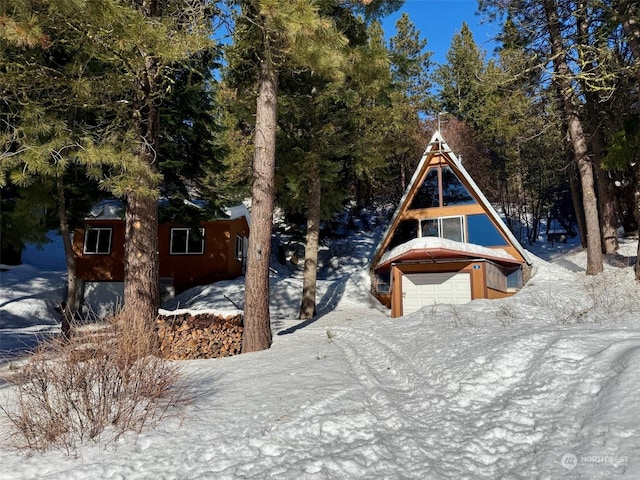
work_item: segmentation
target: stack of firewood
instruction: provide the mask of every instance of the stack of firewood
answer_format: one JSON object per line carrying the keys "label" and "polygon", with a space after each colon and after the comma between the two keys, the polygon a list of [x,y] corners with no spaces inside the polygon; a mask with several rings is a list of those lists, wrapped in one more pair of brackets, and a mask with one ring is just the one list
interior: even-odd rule
{"label": "stack of firewood", "polygon": [[165,358],[177,360],[215,358],[230,356],[240,353],[243,327],[243,317],[241,313],[229,315],[225,315],[217,313],[181,313],[176,315],[159,316],[157,322],[161,353]]}

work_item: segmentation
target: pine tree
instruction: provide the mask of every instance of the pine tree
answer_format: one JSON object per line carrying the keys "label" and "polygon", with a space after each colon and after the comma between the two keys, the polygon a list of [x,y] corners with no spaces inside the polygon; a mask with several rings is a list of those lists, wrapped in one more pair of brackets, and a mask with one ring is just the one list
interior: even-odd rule
{"label": "pine tree", "polygon": [[564,112],[568,126],[568,132],[571,140],[575,158],[580,174],[582,188],[584,209],[586,224],[587,260],[587,275],[594,275],[603,271],[603,263],[597,201],[594,185],[593,169],[588,157],[588,147],[578,110],[577,99],[574,95],[571,83],[571,73],[567,60],[558,12],[558,6],[554,0],[544,0],[544,10],[554,68],[555,80],[558,85],[564,104]]}
{"label": "pine tree", "polygon": [[331,0],[316,2],[302,1],[263,0],[259,2],[240,2],[242,13],[236,26],[234,46],[231,52],[228,80],[236,86],[257,80],[258,90],[254,142],[254,178],[252,190],[252,230],[250,234],[247,270],[245,284],[245,328],[243,334],[243,351],[247,352],[269,348],[271,340],[268,294],[268,284],[275,173],[275,143],[277,96],[281,72],[309,71],[339,81],[345,76],[342,70],[344,59],[345,38],[335,27],[334,19],[323,14],[324,9],[347,6],[363,13],[366,18],[372,18],[384,11],[391,11],[402,3],[396,0],[354,1],[342,6]]}
{"label": "pine tree", "polygon": [[280,70],[288,64],[304,69],[312,67],[321,71],[338,73],[342,58],[339,52],[345,43],[344,38],[335,30],[331,21],[318,15],[318,8],[306,1],[285,2],[278,0],[265,0],[258,2],[240,2],[242,14],[236,25],[234,47],[231,52],[229,78],[231,83],[240,86],[255,78],[258,86],[254,140],[253,182],[252,191],[252,226],[250,234],[245,283],[245,326],[243,332],[243,353],[269,348],[272,339],[271,334],[269,308],[269,266],[271,250],[271,237],[275,190],[275,162],[278,80]]}
{"label": "pine tree", "polygon": [[618,219],[612,181],[602,167],[602,158],[605,152],[606,142],[603,126],[600,122],[602,109],[608,95],[607,82],[597,81],[594,77],[608,68],[608,62],[602,62],[609,55],[604,51],[610,48],[603,39],[598,38],[598,26],[590,14],[592,12],[584,2],[578,2],[575,14],[577,28],[578,56],[584,74],[579,77],[585,99],[587,127],[590,132],[592,159],[597,189],[598,209],[600,219],[603,253],[608,254],[614,253],[618,248],[617,227]]}
{"label": "pine tree", "polygon": [[427,114],[432,113],[435,107],[430,90],[432,85],[429,73],[431,62],[432,52],[425,50],[427,46],[427,40],[420,37],[420,32],[415,26],[407,14],[403,13],[395,25],[396,34],[389,39],[389,53],[391,58],[392,72],[392,80],[398,91],[409,99],[412,106],[416,108],[419,114]]}
{"label": "pine tree", "polygon": [[390,38],[388,47],[392,74],[392,85],[388,94],[392,107],[386,112],[385,141],[383,148],[390,149],[387,155],[390,159],[388,172],[389,182],[385,182],[391,187],[392,202],[396,204],[406,188],[409,178],[424,150],[424,133],[421,117],[435,114],[435,99],[431,91],[431,82],[430,73],[432,52],[425,51],[427,40],[420,37],[420,33],[407,15],[403,14],[395,24],[396,34]]}
{"label": "pine tree", "polygon": [[[83,3],[59,1],[30,3],[26,12],[21,2],[16,2],[10,12],[16,24],[26,18],[35,23],[17,31],[39,32],[40,43],[33,40],[21,41],[31,49],[20,54],[15,62],[5,54],[17,80],[12,82],[19,111],[12,113],[15,127],[2,141],[13,145],[10,156],[25,166],[14,170],[12,181],[28,181],[31,175],[50,175],[61,177],[70,163],[76,162],[85,166],[89,176],[115,195],[126,198],[125,308],[132,321],[151,322],[155,317],[159,301],[157,250],[158,197],[161,178],[158,159],[161,105],[171,94],[171,86],[176,80],[176,72],[185,70],[196,55],[211,47],[210,4],[204,1],[174,2],[150,1],[128,5],[112,0]],[[23,61],[29,54],[39,60],[34,62]],[[56,75],[41,75],[44,68]],[[6,38],[11,37],[11,29],[4,29]],[[40,69],[23,68],[27,64]],[[23,82],[26,77],[36,82]]]}
{"label": "pine tree", "polygon": [[467,24],[463,23],[460,32],[456,34],[446,55],[447,63],[437,68],[434,74],[434,80],[441,88],[439,95],[441,109],[460,119],[465,119],[475,124],[480,123],[476,118],[480,115],[480,111],[484,106],[484,94],[481,80],[485,67],[484,53],[479,49]]}
{"label": "pine tree", "polygon": [[550,61],[553,67],[551,77],[553,81],[552,88],[556,88],[558,93],[558,105],[561,111],[573,152],[573,157],[579,171],[583,208],[585,219],[585,230],[583,234],[586,239],[588,263],[587,274],[593,275],[602,271],[603,265],[599,219],[593,169],[589,156],[590,152],[580,111],[580,96],[576,94],[575,85],[582,72],[579,65],[569,64],[578,42],[575,37],[575,21],[573,17],[573,6],[570,2],[551,0],[540,2],[529,0],[507,4],[494,0],[480,0],[480,10],[495,14],[509,13],[510,28],[519,32],[525,49],[537,62],[528,70],[541,69]]}

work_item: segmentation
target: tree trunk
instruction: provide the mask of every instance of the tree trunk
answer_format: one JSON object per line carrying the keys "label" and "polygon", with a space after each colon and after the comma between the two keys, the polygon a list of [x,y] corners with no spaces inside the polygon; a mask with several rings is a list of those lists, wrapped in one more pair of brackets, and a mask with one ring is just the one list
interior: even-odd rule
{"label": "tree trunk", "polygon": [[555,80],[558,84],[564,101],[564,111],[573,148],[575,160],[580,174],[582,189],[586,228],[587,258],[587,275],[594,275],[603,271],[603,259],[597,200],[594,185],[593,167],[589,160],[587,143],[579,116],[576,100],[572,87],[572,78],[570,69],[566,61],[557,9],[556,0],[544,0],[545,13],[549,32],[555,76]]}
{"label": "tree trunk", "polygon": [[[159,183],[157,155],[159,140],[160,113],[157,99],[158,93],[163,87],[158,83],[160,77],[158,59],[147,53],[142,52],[145,66],[134,80],[140,87],[134,114],[141,140],[136,154],[139,164],[136,173],[136,185],[127,192],[125,216],[124,318],[141,334],[154,332],[154,324],[160,304],[158,240],[158,205],[157,198]],[[162,4],[157,0],[146,0],[138,7],[142,14],[149,18],[160,17]],[[141,340],[153,342],[152,338]]]}
{"label": "tree trunk", "polygon": [[638,23],[638,18],[637,13],[633,11],[634,1],[623,0],[619,5],[618,12],[625,37],[625,39],[631,51],[636,63],[635,74],[639,84],[640,84],[640,23]]}
{"label": "tree trunk", "polygon": [[598,195],[598,207],[601,219],[602,248],[604,254],[611,254],[617,251],[619,247],[617,235],[617,214],[616,209],[615,194],[613,190],[613,184],[606,171],[604,171],[600,165],[601,159],[601,153],[595,154],[596,144],[598,141],[595,137],[601,136],[597,133],[592,141],[594,152],[594,161]]}
{"label": "tree trunk", "polygon": [[[602,157],[606,144],[597,105],[599,98],[589,86],[582,76],[580,82],[585,95],[587,118],[591,132],[591,144],[597,189],[598,208],[600,219],[603,253],[608,254],[614,253],[619,247],[617,236],[617,218],[615,205],[615,196],[612,183],[608,175],[601,167]],[[584,3],[580,3],[575,14],[577,19],[579,42],[586,47],[590,47],[589,26]],[[582,47],[578,52],[588,71],[596,71],[598,66],[585,57]]]}
{"label": "tree trunk", "polygon": [[318,250],[320,230],[321,208],[321,184],[320,177],[317,170],[317,165],[311,167],[309,182],[309,200],[305,252],[305,256],[302,299],[299,317],[301,319],[308,319],[313,317],[316,312],[316,290],[318,255]]}
{"label": "tree trunk", "polygon": [[[572,201],[574,208],[575,218],[579,233],[582,247],[587,248],[586,237],[586,224],[583,207],[582,195],[580,183],[573,161],[569,168],[570,182],[570,186]],[[566,152],[570,153],[568,148]]]}
{"label": "tree trunk", "polygon": [[139,126],[142,139],[138,159],[142,173],[138,174],[136,186],[128,192],[126,200],[125,221],[124,313],[126,320],[133,322],[144,331],[143,324],[152,325],[156,318],[160,303],[158,241],[158,204],[156,196],[158,189],[156,152],[159,138],[159,109],[153,104],[152,93],[156,87],[152,80],[155,67],[154,59],[148,59],[147,72],[147,88],[146,97],[139,100],[141,104]]}
{"label": "tree trunk", "polygon": [[62,333],[65,338],[69,338],[71,334],[71,322],[75,317],[79,309],[79,286],[76,271],[76,267],[66,209],[66,202],[63,182],[61,176],[56,177],[56,186],[58,215],[60,228],[65,254],[67,277],[67,293],[65,305],[63,311],[61,329]]}
{"label": "tree trunk", "polygon": [[155,321],[160,303],[158,258],[158,206],[157,201],[153,196],[132,192],[127,196],[125,216],[125,259],[124,282],[124,315],[126,320],[144,323],[150,323]]}
{"label": "tree trunk", "polygon": [[245,303],[242,348],[243,353],[268,349],[272,341],[269,307],[269,266],[274,203],[275,151],[277,111],[277,98],[278,76],[274,66],[266,59],[260,64],[254,145],[254,176],[252,188],[252,223],[250,232],[246,274],[245,279]]}

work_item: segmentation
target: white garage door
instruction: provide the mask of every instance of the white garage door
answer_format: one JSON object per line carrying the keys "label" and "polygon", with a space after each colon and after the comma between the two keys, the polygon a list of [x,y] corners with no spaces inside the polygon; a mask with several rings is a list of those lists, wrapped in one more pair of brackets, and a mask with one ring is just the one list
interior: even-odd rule
{"label": "white garage door", "polygon": [[422,273],[418,274],[403,274],[402,279],[403,303],[403,314],[415,312],[424,306],[436,304],[460,304],[469,302],[471,299],[471,290],[470,277],[469,273]]}

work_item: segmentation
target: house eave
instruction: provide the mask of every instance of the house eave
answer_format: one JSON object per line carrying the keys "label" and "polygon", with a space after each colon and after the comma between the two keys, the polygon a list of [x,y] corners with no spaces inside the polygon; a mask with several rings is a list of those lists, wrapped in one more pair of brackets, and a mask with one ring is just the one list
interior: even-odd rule
{"label": "house eave", "polygon": [[465,260],[469,261],[478,260],[488,260],[497,264],[509,267],[515,267],[523,264],[522,262],[514,258],[508,258],[504,256],[485,253],[472,252],[441,247],[429,248],[422,247],[410,249],[397,255],[392,256],[380,262],[374,267],[374,271],[386,270],[394,264],[405,263],[437,263],[441,261],[454,261]]}

